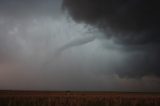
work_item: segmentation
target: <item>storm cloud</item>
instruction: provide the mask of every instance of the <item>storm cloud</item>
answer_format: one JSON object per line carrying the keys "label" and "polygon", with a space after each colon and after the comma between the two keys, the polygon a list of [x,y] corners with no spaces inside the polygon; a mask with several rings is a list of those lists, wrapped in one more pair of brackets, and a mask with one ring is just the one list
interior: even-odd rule
{"label": "storm cloud", "polygon": [[[158,24],[159,24],[157,12],[149,12],[153,17],[147,17],[147,14],[143,11],[151,11],[156,9],[156,5],[154,8],[145,8],[148,9],[139,11],[140,7],[144,7],[148,6],[149,1],[123,1],[91,0],[31,0],[0,0],[0,89],[5,90],[58,90],[105,91],[159,91],[160,74],[159,72],[160,66],[157,64],[160,62],[159,55],[159,50]],[[131,21],[136,21],[137,26],[132,24],[136,23]],[[151,3],[150,7],[155,4]],[[147,18],[141,17],[145,15]]]}
{"label": "storm cloud", "polygon": [[160,35],[159,37],[160,32],[159,28],[160,22],[160,11],[159,13],[160,8],[158,3],[157,1],[143,0],[88,0],[64,0],[63,3],[63,8],[77,23],[84,23],[96,27],[102,32],[105,34],[106,38],[111,39],[113,39],[115,43],[122,46],[121,50],[123,50],[127,52],[131,52],[126,64],[116,68],[116,71],[118,75],[125,77],[141,77],[147,75],[153,75],[160,76],[160,65],[159,67],[160,57],[159,55],[160,51]]}
{"label": "storm cloud", "polygon": [[[93,0],[64,0],[63,5],[64,9],[67,9],[72,18],[78,22],[82,22],[96,26],[102,30],[107,31],[107,28],[112,28],[110,29],[114,32],[120,33],[122,34],[114,34],[109,36],[111,36],[120,39],[126,43],[140,44],[153,43],[159,43],[160,38],[159,35],[159,28],[160,22],[159,7],[158,2],[154,1],[154,2],[149,1],[151,0]],[[105,35],[108,36],[108,34]]]}

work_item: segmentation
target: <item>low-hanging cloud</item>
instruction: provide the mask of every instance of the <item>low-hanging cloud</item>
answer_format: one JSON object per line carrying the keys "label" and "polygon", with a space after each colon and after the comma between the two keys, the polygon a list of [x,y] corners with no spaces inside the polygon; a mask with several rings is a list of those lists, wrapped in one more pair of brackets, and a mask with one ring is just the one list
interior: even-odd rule
{"label": "low-hanging cloud", "polygon": [[90,25],[96,27],[105,34],[106,38],[110,38],[114,40],[115,43],[120,45],[123,47],[120,49],[125,51],[130,52],[127,60],[126,61],[125,65],[121,65],[120,67],[115,68],[118,75],[125,77],[140,77],[148,75],[153,75],[160,76],[160,65],[159,67],[160,57],[159,55],[160,51],[160,38],[159,34],[160,34],[159,28],[160,22],[160,14],[159,12],[160,8],[157,1],[143,0],[63,0],[63,4],[62,6],[64,10],[67,10],[67,12],[76,22],[81,23],[89,24]]}

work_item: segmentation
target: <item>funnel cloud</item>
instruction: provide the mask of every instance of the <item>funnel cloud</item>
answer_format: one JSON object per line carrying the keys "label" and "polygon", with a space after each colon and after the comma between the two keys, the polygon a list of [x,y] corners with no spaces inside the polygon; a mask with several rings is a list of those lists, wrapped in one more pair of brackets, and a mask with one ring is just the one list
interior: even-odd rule
{"label": "funnel cloud", "polygon": [[86,36],[81,38],[73,39],[75,40],[71,41],[63,46],[59,48],[55,51],[55,56],[58,56],[59,55],[64,51],[73,47],[84,45],[93,41],[97,38],[96,37],[95,35],[88,35],[90,36]]}

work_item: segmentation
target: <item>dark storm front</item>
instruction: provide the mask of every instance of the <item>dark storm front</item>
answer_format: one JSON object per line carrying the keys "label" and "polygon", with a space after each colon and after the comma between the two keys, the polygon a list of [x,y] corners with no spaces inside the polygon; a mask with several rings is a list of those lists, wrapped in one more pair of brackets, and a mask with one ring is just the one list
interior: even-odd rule
{"label": "dark storm front", "polygon": [[114,42],[118,44],[123,46],[121,50],[129,52],[137,52],[137,54],[133,55],[131,55],[129,62],[124,64],[127,64],[128,66],[124,66],[123,69],[117,69],[116,73],[120,76],[123,77],[129,77],[133,78],[146,76],[150,75],[154,75],[159,77],[160,73],[160,65],[159,67],[160,57],[159,55],[160,51],[160,32],[159,28],[160,24],[160,9],[158,1],[142,0],[63,0],[63,7],[77,23],[85,23],[92,26],[97,27],[100,31],[104,33],[107,39],[114,39]]}

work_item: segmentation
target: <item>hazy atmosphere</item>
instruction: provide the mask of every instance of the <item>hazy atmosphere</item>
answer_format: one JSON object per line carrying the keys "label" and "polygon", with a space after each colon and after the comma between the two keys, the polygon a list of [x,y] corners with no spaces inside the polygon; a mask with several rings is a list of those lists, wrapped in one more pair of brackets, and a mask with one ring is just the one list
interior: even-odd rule
{"label": "hazy atmosphere", "polygon": [[160,32],[159,28],[160,22],[160,9],[158,1],[142,0],[0,0],[0,90],[56,90],[91,91],[160,91],[160,55]]}

